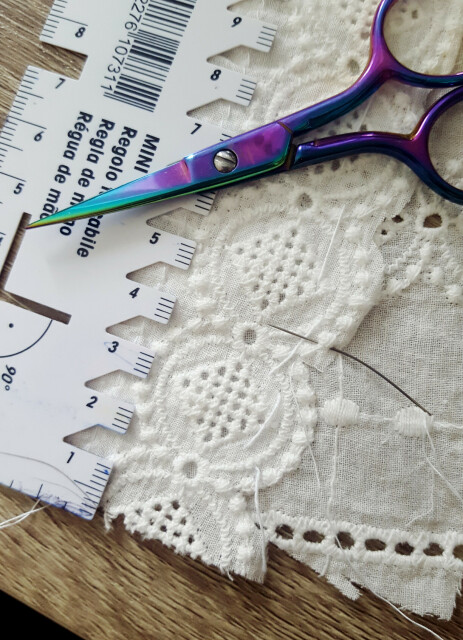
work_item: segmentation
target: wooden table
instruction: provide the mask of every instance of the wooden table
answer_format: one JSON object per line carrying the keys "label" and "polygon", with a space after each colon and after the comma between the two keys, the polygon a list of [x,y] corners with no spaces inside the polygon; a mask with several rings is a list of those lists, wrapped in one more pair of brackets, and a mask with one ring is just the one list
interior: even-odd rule
{"label": "wooden table", "polygon": [[[258,640],[314,638],[318,640],[352,639],[428,640],[432,637],[405,620],[380,600],[366,593],[357,603],[349,601],[312,571],[275,548],[270,549],[269,570],[265,585],[257,585],[240,578],[231,581],[216,570],[177,555],[157,542],[146,543],[128,534],[119,521],[110,533],[105,533],[101,515],[89,524],[56,509],[48,508],[16,526],[0,532],[2,567],[0,574],[0,588],[83,638],[99,640],[177,639],[228,640],[251,638]],[[11,104],[26,65],[30,63],[73,77],[78,77],[83,60],[70,52],[39,44],[38,37],[52,0],[31,0],[21,3],[16,0],[0,0],[0,50],[1,56],[0,107],[0,127]],[[31,509],[31,499],[1,487],[0,494],[0,520]],[[460,597],[452,623],[438,623],[426,619],[425,624],[447,640],[461,640],[463,633],[463,601]]]}

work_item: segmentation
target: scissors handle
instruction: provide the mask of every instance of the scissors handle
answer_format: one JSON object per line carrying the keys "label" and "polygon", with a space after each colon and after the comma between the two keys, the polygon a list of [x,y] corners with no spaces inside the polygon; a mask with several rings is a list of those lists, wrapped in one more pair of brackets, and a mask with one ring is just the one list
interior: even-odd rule
{"label": "scissors handle", "polygon": [[463,205],[463,191],[448,183],[436,170],[431,159],[429,151],[429,143],[431,132],[438,119],[450,108],[463,101],[463,86],[447,94],[435,103],[422,119],[413,133],[408,135],[374,132],[367,132],[339,135],[299,145],[296,150],[293,162],[292,168],[307,166],[359,153],[379,153],[394,157],[408,165],[419,177],[428,186],[441,196],[459,205]]}
{"label": "scissors handle", "polygon": [[297,135],[303,134],[328,123],[355,109],[380,88],[387,80],[395,80],[409,85],[427,88],[449,88],[463,85],[463,73],[442,76],[430,75],[416,72],[405,66],[397,60],[388,47],[384,33],[385,22],[388,12],[398,0],[381,0],[374,19],[371,32],[371,51],[369,61],[364,71],[355,84],[345,91],[322,102],[278,120]]}

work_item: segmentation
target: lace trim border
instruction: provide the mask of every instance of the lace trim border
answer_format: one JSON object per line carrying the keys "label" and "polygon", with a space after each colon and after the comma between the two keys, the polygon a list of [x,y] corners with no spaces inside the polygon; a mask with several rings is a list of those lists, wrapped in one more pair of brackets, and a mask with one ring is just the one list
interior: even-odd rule
{"label": "lace trim border", "polygon": [[346,558],[355,561],[433,569],[438,568],[462,573],[463,565],[463,535],[450,531],[444,534],[436,534],[428,532],[413,533],[392,529],[381,529],[364,525],[357,525],[341,521],[329,521],[310,518],[291,518],[277,511],[262,513],[262,519],[268,540],[292,555],[302,557],[316,553],[334,557],[339,560]]}

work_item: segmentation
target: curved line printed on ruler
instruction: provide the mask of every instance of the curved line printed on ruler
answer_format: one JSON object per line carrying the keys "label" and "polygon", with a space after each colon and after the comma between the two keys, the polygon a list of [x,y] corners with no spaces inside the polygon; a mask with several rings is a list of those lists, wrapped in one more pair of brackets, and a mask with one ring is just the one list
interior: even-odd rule
{"label": "curved line printed on ruler", "polygon": [[31,345],[20,351],[12,354],[6,355],[0,355],[0,359],[7,358],[9,358],[20,355],[26,352],[38,344],[44,337],[50,328],[54,321],[50,320],[49,324],[41,336],[33,343]]}
{"label": "curved line printed on ruler", "polygon": [[30,457],[31,456],[25,456],[8,452],[4,452],[0,451],[0,456],[3,455],[11,457],[18,458],[35,462],[42,464],[51,468],[57,472],[62,475],[74,485],[76,486],[76,489],[82,493],[82,496],[85,496],[86,494],[80,487],[76,485],[77,481],[74,480],[67,475],[61,470],[57,467],[46,461]]}

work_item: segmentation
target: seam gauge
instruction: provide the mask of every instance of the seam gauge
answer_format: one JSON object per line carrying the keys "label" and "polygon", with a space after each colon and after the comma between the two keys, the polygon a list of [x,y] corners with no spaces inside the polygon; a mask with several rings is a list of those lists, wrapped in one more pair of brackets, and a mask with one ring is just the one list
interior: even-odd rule
{"label": "seam gauge", "polygon": [[[0,135],[0,267],[5,263],[24,213],[45,216],[169,164],[186,154],[230,137],[230,133],[187,116],[191,110],[221,98],[247,107],[257,84],[252,78],[207,62],[212,56],[241,45],[268,52],[275,36],[275,27],[240,13],[238,4],[228,11],[229,0],[55,0],[41,35],[41,41],[88,56],[79,81],[29,65]],[[61,224],[40,234],[25,233],[4,289],[18,300],[29,301],[38,312],[0,301],[0,483],[88,519],[93,517],[109,477],[112,463],[63,441],[67,436],[98,424],[123,436],[136,410],[128,399],[112,398],[89,387],[89,381],[118,369],[143,379],[156,364],[156,353],[146,346],[136,345],[109,333],[106,328],[140,315],[165,325],[175,311],[176,297],[169,287],[149,287],[129,279],[126,274],[155,263],[166,263],[168,269],[188,270],[197,247],[194,241],[148,225],[147,221],[178,206],[205,216],[213,205],[214,191],[184,198],[174,205],[164,203],[115,220],[96,215],[83,221]],[[42,310],[55,310],[67,323]]]}

